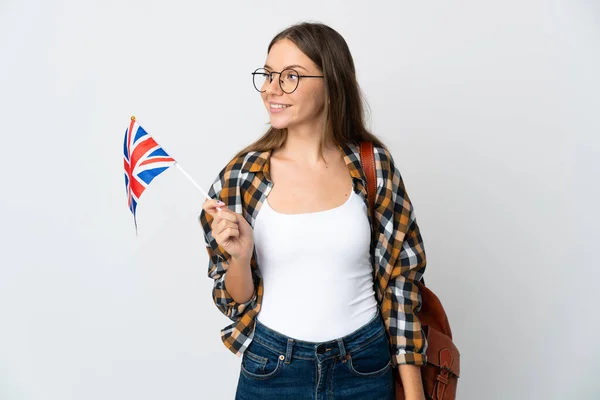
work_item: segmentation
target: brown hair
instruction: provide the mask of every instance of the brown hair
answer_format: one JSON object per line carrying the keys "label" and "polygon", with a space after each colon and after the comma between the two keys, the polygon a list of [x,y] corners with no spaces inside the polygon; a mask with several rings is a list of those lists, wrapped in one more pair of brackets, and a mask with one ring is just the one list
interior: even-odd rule
{"label": "brown hair", "polygon": [[[379,146],[384,146],[380,140],[366,129],[364,119],[363,97],[356,79],[355,65],[346,41],[338,32],[324,24],[305,22],[288,27],[274,37],[268,47],[267,54],[276,42],[287,39],[291,41],[319,67],[323,74],[327,97],[329,101],[326,107],[326,130],[332,137],[334,144],[341,145],[350,143],[358,144],[362,141],[370,141]],[[251,151],[265,151],[274,149],[283,145],[287,136],[287,129],[278,129],[271,127],[266,133],[256,141],[239,152],[238,157]],[[321,139],[320,149],[322,150],[326,138],[324,134]]]}

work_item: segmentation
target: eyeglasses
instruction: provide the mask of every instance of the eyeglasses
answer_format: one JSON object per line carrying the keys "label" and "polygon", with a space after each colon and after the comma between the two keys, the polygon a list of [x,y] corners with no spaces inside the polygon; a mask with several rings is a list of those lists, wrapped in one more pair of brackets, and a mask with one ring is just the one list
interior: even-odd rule
{"label": "eyeglasses", "polygon": [[301,78],[324,78],[324,76],[301,75],[293,69],[286,69],[280,72],[270,71],[263,68],[258,68],[252,73],[253,77],[253,83],[256,90],[262,93],[266,91],[265,86],[268,83],[272,83],[275,74],[279,74],[279,86],[284,93],[291,94],[297,89],[300,79]]}

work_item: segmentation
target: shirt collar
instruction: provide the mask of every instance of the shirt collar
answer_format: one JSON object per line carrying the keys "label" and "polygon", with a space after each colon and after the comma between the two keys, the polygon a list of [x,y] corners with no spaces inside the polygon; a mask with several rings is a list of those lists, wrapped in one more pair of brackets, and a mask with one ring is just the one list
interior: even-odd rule
{"label": "shirt collar", "polygon": [[271,150],[261,152],[257,152],[253,154],[249,157],[247,155],[246,159],[241,168],[241,172],[253,172],[251,173],[261,172],[265,175],[266,179],[270,182],[269,163],[270,156],[271,154]]}
{"label": "shirt collar", "polygon": [[345,145],[338,145],[344,154],[344,160],[352,178],[362,181],[363,185],[366,185],[366,179],[361,166],[359,147],[353,144],[349,144]]}

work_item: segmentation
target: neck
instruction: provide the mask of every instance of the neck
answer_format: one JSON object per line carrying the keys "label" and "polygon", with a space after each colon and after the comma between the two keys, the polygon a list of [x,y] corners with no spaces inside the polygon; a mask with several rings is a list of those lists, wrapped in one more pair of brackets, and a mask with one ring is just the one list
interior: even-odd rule
{"label": "neck", "polygon": [[324,156],[326,161],[329,155],[336,147],[332,140],[326,140],[322,149],[320,149],[321,141],[321,137],[323,130],[323,125],[319,123],[319,126],[314,126],[292,127],[288,128],[287,137],[285,143],[279,148],[277,152],[280,156],[305,163],[314,164],[322,162]]}

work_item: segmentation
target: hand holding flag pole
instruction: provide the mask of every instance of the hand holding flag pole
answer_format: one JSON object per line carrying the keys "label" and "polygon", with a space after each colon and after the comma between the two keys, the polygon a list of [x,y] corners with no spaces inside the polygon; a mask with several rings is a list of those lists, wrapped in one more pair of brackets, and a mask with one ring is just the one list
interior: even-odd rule
{"label": "hand holding flag pole", "polygon": [[[144,191],[154,178],[169,168],[170,166],[175,165],[194,186],[199,189],[202,194],[206,199],[211,200],[207,193],[202,189],[180,165],[177,161],[166,152],[137,122],[135,116],[132,116],[129,127],[125,132],[124,151],[125,185],[128,197],[128,203],[130,210],[133,214],[137,234],[136,210],[139,199]],[[216,209],[221,211],[221,207]]]}

